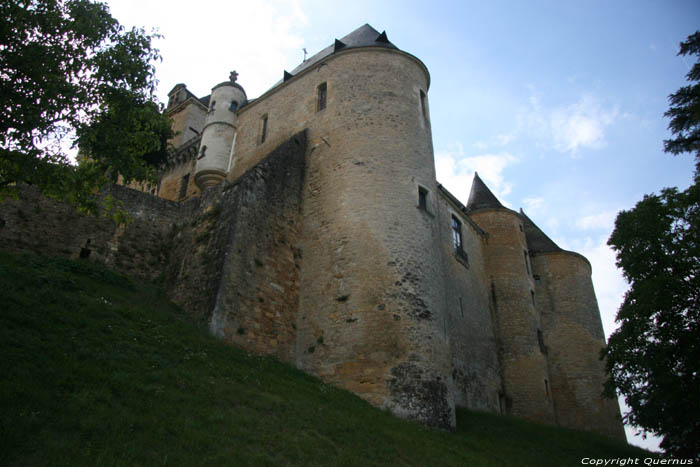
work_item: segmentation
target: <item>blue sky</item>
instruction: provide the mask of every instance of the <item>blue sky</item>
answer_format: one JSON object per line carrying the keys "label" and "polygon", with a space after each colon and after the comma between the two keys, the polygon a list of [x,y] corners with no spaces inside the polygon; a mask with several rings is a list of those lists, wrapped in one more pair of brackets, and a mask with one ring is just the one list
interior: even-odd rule
{"label": "blue sky", "polygon": [[[387,33],[394,45],[420,58],[432,73],[429,98],[438,180],[465,203],[475,169],[503,203],[514,209],[522,208],[560,246],[583,253],[593,264],[593,277],[607,336],[615,329],[614,316],[627,287],[614,263],[614,255],[606,245],[617,211],[630,208],[645,195],[667,186],[687,187],[691,181],[694,160],[690,155],[675,157],[663,153],[662,140],[669,137],[664,113],[668,107],[667,96],[684,84],[689,63],[676,56],[679,42],[700,28],[700,2],[696,1],[442,1],[351,1],[281,0],[223,1],[107,0],[115,16],[126,26],[156,27],[165,37],[157,43],[164,60],[158,66],[159,96],[162,102],[175,83],[184,82],[197,96],[204,96],[234,68],[249,97],[257,97],[303,60],[303,46],[311,55],[365,23]],[[657,441],[635,439],[631,441],[653,447]]]}

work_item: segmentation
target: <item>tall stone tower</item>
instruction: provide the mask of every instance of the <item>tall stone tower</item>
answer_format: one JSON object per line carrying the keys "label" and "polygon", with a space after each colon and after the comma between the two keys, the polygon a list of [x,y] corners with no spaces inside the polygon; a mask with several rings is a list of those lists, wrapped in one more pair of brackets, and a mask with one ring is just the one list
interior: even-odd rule
{"label": "tall stone tower", "polygon": [[543,338],[539,314],[535,305],[535,285],[522,216],[502,205],[475,173],[467,207],[470,217],[489,234],[484,253],[496,317],[496,326],[500,350],[507,410],[517,416],[550,423],[555,422],[551,391],[551,385],[544,348],[540,343]]}
{"label": "tall stone tower", "polygon": [[625,439],[617,401],[602,398],[601,393],[605,377],[604,363],[599,359],[600,350],[605,344],[603,328],[591,277],[591,266],[587,259],[578,253],[563,250],[550,239],[521,211],[535,279],[536,302],[545,341],[545,348],[551,385],[552,400],[556,411],[556,420],[559,425],[602,433],[615,438]]}
{"label": "tall stone tower", "polygon": [[230,75],[230,79],[213,87],[206,120],[202,133],[195,171],[195,182],[201,190],[219,183],[225,178],[231,167],[237,130],[237,109],[247,101],[244,88],[236,82],[237,74],[234,70]]}
{"label": "tall stone tower", "polygon": [[[297,347],[297,365],[402,416],[444,427],[455,426],[454,400],[450,388],[449,345],[440,330],[445,307],[438,262],[433,257],[439,249],[437,225],[434,221],[436,187],[431,133],[427,99],[430,77],[422,61],[400,50],[388,41],[386,34],[365,25],[306,62],[287,82],[290,87],[298,80],[298,87],[307,79],[312,96],[327,92],[326,109],[310,106],[314,115],[308,119],[314,150],[308,157],[307,186],[303,201],[305,235]],[[421,189],[426,195],[427,209],[418,208]]]}

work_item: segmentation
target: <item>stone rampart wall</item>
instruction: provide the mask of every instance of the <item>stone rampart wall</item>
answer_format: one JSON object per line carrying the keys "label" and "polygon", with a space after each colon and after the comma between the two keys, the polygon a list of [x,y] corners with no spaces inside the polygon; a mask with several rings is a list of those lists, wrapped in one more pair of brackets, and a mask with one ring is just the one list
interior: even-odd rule
{"label": "stone rampart wall", "polygon": [[274,354],[287,361],[294,361],[295,323],[299,297],[299,273],[301,214],[301,196],[305,167],[306,137],[303,131],[275,149],[254,168],[233,183],[226,183],[208,190],[201,196],[180,204],[116,184],[107,191],[133,219],[127,225],[116,225],[111,219],[82,215],[73,207],[42,196],[37,189],[27,187],[21,190],[19,200],[9,199],[0,204],[0,248],[11,251],[21,251],[99,261],[125,274],[160,282],[171,299],[202,320],[208,322],[216,335],[254,351]]}
{"label": "stone rampart wall", "polygon": [[[473,228],[466,216],[447,199],[441,195],[438,200],[438,210],[436,222],[440,224],[441,253],[446,310],[443,316],[442,331],[449,339],[452,358],[452,377],[455,387],[455,405],[472,409],[492,411],[496,412],[500,410],[499,395],[502,391],[502,385],[497,343],[495,335],[493,310],[489,298],[489,282],[485,269],[483,251],[486,241],[486,235]],[[455,251],[452,234],[452,215],[461,221],[462,245],[463,255]]]}

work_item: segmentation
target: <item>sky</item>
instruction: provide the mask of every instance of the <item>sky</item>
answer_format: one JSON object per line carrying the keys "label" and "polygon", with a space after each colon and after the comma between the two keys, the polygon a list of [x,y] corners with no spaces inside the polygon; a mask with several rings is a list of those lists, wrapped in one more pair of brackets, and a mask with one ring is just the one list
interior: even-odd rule
{"label": "sky", "polygon": [[[607,245],[617,212],[632,208],[643,196],[673,185],[683,190],[692,182],[693,156],[673,156],[663,153],[663,140],[670,138],[664,113],[668,107],[667,96],[683,85],[691,62],[677,55],[680,42],[700,28],[700,3],[696,0],[635,0],[473,1],[257,0],[252,1],[106,0],[114,16],[126,27],[156,28],[163,37],[155,43],[164,58],[157,64],[158,96],[163,103],[173,85],[183,82],[196,96],[205,96],[234,69],[249,98],[258,97],[303,60],[305,47],[310,56],[367,22],[387,34],[391,43],[423,60],[431,74],[429,97],[437,179],[465,204],[475,170],[506,207],[521,209],[561,247],[581,253],[589,259],[606,335],[616,329],[615,316],[628,285],[615,265],[615,254]],[[642,439],[627,427],[629,442],[653,449],[658,446],[657,438]]]}

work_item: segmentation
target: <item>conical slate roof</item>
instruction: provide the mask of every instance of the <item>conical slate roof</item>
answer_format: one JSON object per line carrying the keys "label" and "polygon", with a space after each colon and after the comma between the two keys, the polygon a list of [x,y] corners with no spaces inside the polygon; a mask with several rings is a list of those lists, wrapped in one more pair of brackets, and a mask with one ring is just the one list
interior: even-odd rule
{"label": "conical slate roof", "polygon": [[520,213],[523,218],[523,224],[528,248],[531,253],[540,253],[564,251],[552,240],[520,209]]}
{"label": "conical slate roof", "polygon": [[480,178],[477,172],[475,172],[473,181],[468,201],[466,206],[468,211],[486,208],[503,208],[503,206]]}

